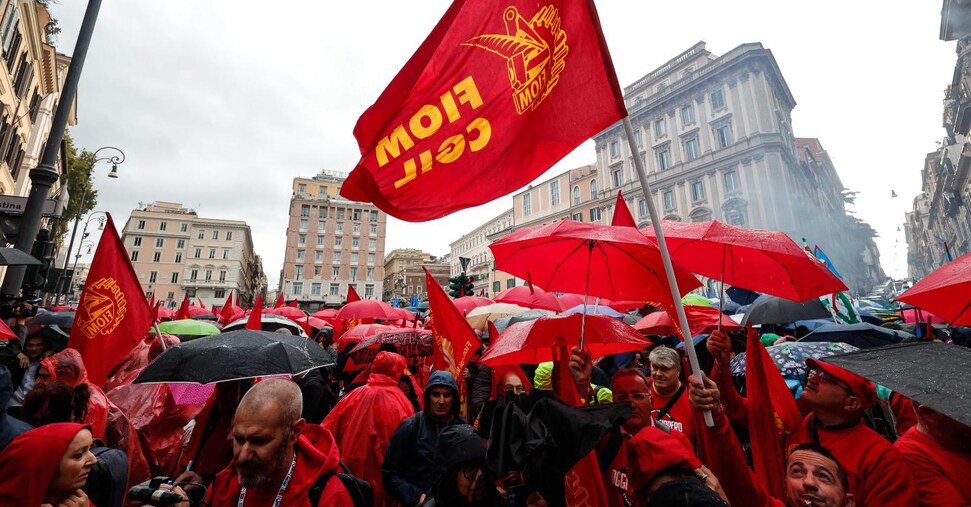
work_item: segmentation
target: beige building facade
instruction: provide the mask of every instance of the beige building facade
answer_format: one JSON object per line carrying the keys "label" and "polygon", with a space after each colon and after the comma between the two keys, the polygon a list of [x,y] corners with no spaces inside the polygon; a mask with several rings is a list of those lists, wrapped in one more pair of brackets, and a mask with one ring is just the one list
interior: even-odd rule
{"label": "beige building facade", "polygon": [[187,295],[192,302],[200,300],[208,307],[222,305],[231,291],[243,306],[251,305],[256,295],[265,293],[266,281],[260,257],[255,254],[249,225],[242,221],[198,217],[196,212],[177,203],[159,201],[142,206],[132,212],[122,231],[123,242],[147,297],[154,293],[157,300],[176,305]]}
{"label": "beige building facade", "polygon": [[482,295],[490,298],[505,289],[517,285],[517,280],[514,276],[495,270],[495,263],[491,251],[488,247],[490,243],[504,236],[513,230],[515,221],[514,216],[514,210],[510,209],[493,218],[450,244],[449,264],[451,277],[462,273],[461,257],[469,259],[465,272],[474,279],[474,289],[475,295]]}
{"label": "beige building facade", "polygon": [[449,264],[438,259],[428,253],[417,249],[401,248],[390,251],[385,258],[384,282],[383,300],[391,302],[396,298],[405,303],[400,306],[408,306],[413,296],[417,296],[420,301],[427,300],[426,276],[423,268],[427,268],[433,277],[440,286],[447,287],[450,270]]}
{"label": "beige building facade", "polygon": [[324,170],[311,178],[294,178],[292,199],[290,203],[285,256],[278,289],[287,301],[296,299],[301,308],[312,310],[327,306],[339,306],[346,298],[349,286],[354,286],[356,292],[364,299],[381,299],[384,293],[385,244],[387,215],[372,204],[349,201],[340,197],[339,191],[347,175],[337,171]]}

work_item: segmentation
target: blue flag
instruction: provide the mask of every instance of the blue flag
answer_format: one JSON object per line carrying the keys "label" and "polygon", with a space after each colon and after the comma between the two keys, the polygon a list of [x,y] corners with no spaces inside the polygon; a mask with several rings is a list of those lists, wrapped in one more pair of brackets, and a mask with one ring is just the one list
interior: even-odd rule
{"label": "blue flag", "polygon": [[410,302],[412,307],[417,307],[420,301],[418,295],[416,294],[411,297],[411,301]]}
{"label": "blue flag", "polygon": [[831,261],[828,257],[818,246],[814,246],[814,255],[826,265],[835,276],[842,278],[840,274],[835,267]]}

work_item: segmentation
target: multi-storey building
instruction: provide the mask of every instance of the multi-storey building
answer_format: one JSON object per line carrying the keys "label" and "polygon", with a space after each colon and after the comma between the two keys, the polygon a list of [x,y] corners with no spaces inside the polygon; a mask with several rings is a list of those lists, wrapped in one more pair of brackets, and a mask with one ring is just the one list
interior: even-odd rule
{"label": "multi-storey building", "polygon": [[402,248],[390,251],[385,259],[383,300],[390,302],[396,298],[409,302],[413,296],[417,296],[420,301],[427,299],[426,277],[423,268],[427,268],[433,277],[440,286],[447,286],[450,272],[449,264],[441,261],[430,254],[417,249]]}
{"label": "multi-storey building", "polygon": [[324,170],[312,178],[294,178],[289,211],[285,257],[278,288],[287,300],[296,299],[302,308],[312,310],[325,306],[338,306],[345,300],[350,284],[362,298],[381,298],[384,293],[384,251],[387,215],[372,204],[349,201],[340,197],[339,190],[347,174]]}
{"label": "multi-storey building", "polygon": [[250,305],[257,294],[263,294],[266,287],[266,279],[259,256],[255,255],[249,226],[242,221],[198,217],[196,212],[177,203],[155,202],[133,210],[122,231],[122,239],[147,297],[154,293],[157,300],[176,304],[186,295],[194,302],[197,298],[207,305],[222,305],[230,291],[235,293],[243,305]]}
{"label": "multi-storey building", "polygon": [[514,222],[514,210],[510,209],[481,225],[450,244],[449,264],[451,277],[463,273],[462,258],[470,259],[464,271],[473,278],[475,295],[493,296],[504,289],[515,286],[517,282],[516,277],[500,271],[496,271],[494,259],[488,246],[494,241],[504,236],[513,230]]}

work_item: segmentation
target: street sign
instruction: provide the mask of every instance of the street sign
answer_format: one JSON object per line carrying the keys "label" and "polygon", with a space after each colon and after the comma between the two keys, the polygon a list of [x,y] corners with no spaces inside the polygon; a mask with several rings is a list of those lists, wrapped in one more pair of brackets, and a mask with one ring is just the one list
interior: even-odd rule
{"label": "street sign", "polygon": [[[26,206],[28,198],[24,197],[8,195],[0,195],[0,214],[15,215],[23,215]],[[42,216],[53,216],[56,206],[56,199],[45,199]]]}
{"label": "street sign", "polygon": [[471,260],[470,258],[463,257],[459,257],[461,268],[461,269],[463,273],[467,271],[467,268]]}

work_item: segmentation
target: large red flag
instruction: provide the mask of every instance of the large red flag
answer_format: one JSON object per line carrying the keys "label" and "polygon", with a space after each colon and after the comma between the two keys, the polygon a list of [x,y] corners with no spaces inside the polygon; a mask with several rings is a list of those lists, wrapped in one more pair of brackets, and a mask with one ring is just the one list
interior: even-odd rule
{"label": "large red flag", "polygon": [[774,498],[784,498],[785,494],[783,488],[785,478],[786,458],[783,443],[784,437],[794,432],[801,422],[801,418],[793,397],[780,372],[759,339],[758,333],[749,327],[746,354],[746,383],[748,399],[748,420],[751,442],[753,466],[755,474]]}
{"label": "large red flag", "polygon": [[611,225],[616,226],[622,226],[637,227],[637,225],[626,202],[623,197],[621,191],[618,191]]}
{"label": "large red flag", "polygon": [[232,321],[232,318],[234,314],[233,309],[233,294],[231,290],[226,301],[221,309],[220,309],[218,321],[223,324],[227,324]]}
{"label": "large red flag", "polygon": [[182,320],[191,318],[188,310],[190,305],[189,299],[187,294],[186,294],[176,313],[175,320]]}
{"label": "large red flag", "polygon": [[350,303],[361,300],[353,285],[348,285],[348,295],[347,293],[346,303]]}
{"label": "large red flag", "polygon": [[151,311],[125,249],[109,213],[106,220],[105,228],[89,269],[88,281],[83,289],[69,340],[68,346],[79,351],[83,357],[90,381],[99,386],[105,386],[107,372],[141,340],[152,323]]}
{"label": "large red flag", "polygon": [[246,329],[259,331],[262,329],[261,324],[261,318],[263,307],[262,295],[257,295],[255,302],[246,324]]}
{"label": "large red flag", "polygon": [[280,308],[285,306],[285,303],[283,294],[281,293],[278,297],[278,298],[273,308]]}
{"label": "large red flag", "polygon": [[[447,370],[459,381],[468,362],[481,345],[481,341],[462,314],[427,269],[423,267],[426,274],[426,285],[428,292],[429,310],[434,320],[433,333],[434,340],[433,369],[438,370]],[[460,381],[460,385],[465,385]]]}
{"label": "large red flag", "polygon": [[442,19],[373,105],[360,117],[354,131],[362,157],[341,188],[341,195],[351,200],[371,202],[392,216],[409,221],[426,221],[491,201],[529,183],[587,139],[627,115],[625,106],[592,0],[551,0],[542,4],[523,0],[455,0]]}

